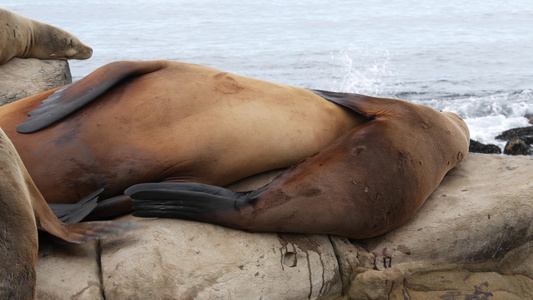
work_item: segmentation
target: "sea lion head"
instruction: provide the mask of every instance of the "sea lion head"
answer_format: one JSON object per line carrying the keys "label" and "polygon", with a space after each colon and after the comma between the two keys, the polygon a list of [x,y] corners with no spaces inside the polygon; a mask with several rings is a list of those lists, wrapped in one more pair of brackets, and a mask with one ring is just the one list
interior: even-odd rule
{"label": "sea lion head", "polygon": [[452,167],[460,163],[464,158],[467,155],[470,141],[470,135],[468,127],[464,120],[456,114],[451,112],[441,112],[441,115],[444,116],[444,120],[447,120],[446,124],[442,124],[442,126],[446,135],[442,137],[442,141],[450,147],[455,150],[455,152],[451,151],[450,153],[456,156],[449,161],[454,161]]}
{"label": "sea lion head", "polygon": [[73,36],[65,37],[57,41],[58,43],[58,48],[60,50],[50,54],[50,58],[61,59],[87,59],[91,57],[93,53],[93,49],[90,47],[84,44],[77,38]]}
{"label": "sea lion head", "polygon": [[60,28],[48,24],[40,23],[39,26],[33,26],[33,42],[29,54],[25,57],[34,57],[42,59],[87,59],[91,57],[93,52],[93,49],[83,43],[74,35]]}
{"label": "sea lion head", "polygon": [[470,135],[468,127],[465,121],[458,115],[454,113],[443,111],[445,112],[441,112],[447,119],[451,121],[451,123],[458,127],[460,133],[464,134],[464,135],[468,141],[470,136]]}

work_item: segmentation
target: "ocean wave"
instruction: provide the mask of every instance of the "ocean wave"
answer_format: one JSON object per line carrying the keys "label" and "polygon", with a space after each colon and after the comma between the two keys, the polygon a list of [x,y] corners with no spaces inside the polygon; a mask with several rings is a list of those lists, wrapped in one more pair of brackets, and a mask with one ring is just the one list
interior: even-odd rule
{"label": "ocean wave", "polygon": [[433,98],[429,100],[412,100],[414,102],[430,106],[436,109],[450,111],[456,113],[464,118],[472,118],[502,116],[507,118],[518,117],[522,117],[527,113],[533,113],[533,90],[521,90],[523,91],[497,92],[487,94],[481,93],[478,95],[452,95],[445,97]]}

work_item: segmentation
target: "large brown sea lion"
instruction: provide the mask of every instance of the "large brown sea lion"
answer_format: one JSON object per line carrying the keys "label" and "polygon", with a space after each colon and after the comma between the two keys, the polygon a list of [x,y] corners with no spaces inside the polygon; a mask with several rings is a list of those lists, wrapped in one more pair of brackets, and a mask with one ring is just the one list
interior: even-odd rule
{"label": "large brown sea lion", "polygon": [[[127,192],[139,201],[137,215],[158,215],[151,203],[143,204],[142,199],[171,200],[161,206],[171,216],[201,220],[254,231],[276,231],[336,234],[359,238],[375,235],[395,227],[413,214],[437,186],[446,172],[458,163],[467,152],[469,139],[465,123],[458,116],[438,112],[431,108],[397,100],[308,90],[244,77],[203,66],[167,61],[117,62],[102,67],[81,80],[59,91],[49,91],[0,108],[0,124],[11,138],[39,188],[49,202],[77,201],[79,197],[103,187],[102,197],[122,196],[125,189],[132,185],[145,182],[191,182],[221,186],[264,171],[291,166],[306,157],[313,155],[290,169],[267,187],[251,193],[237,194],[215,188],[216,196],[209,196],[212,186],[194,185],[135,186]],[[112,213],[127,212],[132,208],[128,205]],[[29,111],[31,117],[19,127]],[[79,109],[91,101],[95,103]]]}
{"label": "large brown sea lion", "polygon": [[45,231],[65,241],[72,243],[81,243],[95,238],[99,238],[111,233],[121,233],[125,230],[133,228],[132,223],[107,221],[70,224],[59,221],[49,207],[30,177],[13,145],[0,127],[0,299],[32,299],[35,294],[35,271],[38,248],[38,240],[37,229]]}
{"label": "large brown sea lion", "polygon": [[5,9],[0,8],[0,64],[5,63],[13,57],[28,58],[51,59],[86,59],[91,57],[93,52],[91,48],[80,42],[78,38],[64,30],[57,27],[26,18],[20,15]]}
{"label": "large brown sea lion", "polygon": [[468,128],[461,118],[452,113],[441,113],[429,107],[392,99],[375,98],[360,95],[315,91],[319,95],[367,117],[369,121],[355,128],[315,155],[307,158],[282,173],[269,184],[255,191],[237,193],[224,188],[194,183],[151,183],[135,185],[125,192],[133,198],[135,215],[149,217],[171,217],[202,221],[255,232],[286,232],[316,234],[331,234],[360,239],[377,236],[398,227],[413,215],[437,187],[446,173],[460,162],[468,152],[469,140]]}
{"label": "large brown sea lion", "polygon": [[[137,183],[169,181],[182,182],[197,182],[222,186],[264,171],[287,167],[329,145],[337,138],[362,122],[364,118],[325,99],[308,90],[231,74],[209,67],[170,61],[151,61],[147,62],[115,62],[102,67],[79,81],[59,91],[43,103],[54,91],[46,92],[0,107],[0,124],[13,142],[40,191],[49,203],[72,203],[100,188],[104,188],[101,199],[122,195],[125,189]],[[16,128],[24,132],[38,130],[41,121],[46,124],[62,118],[89,101],[94,102],[51,126],[31,134],[18,134]],[[110,214],[128,213],[131,209],[130,204]],[[32,117],[20,126],[28,117],[29,111]]]}

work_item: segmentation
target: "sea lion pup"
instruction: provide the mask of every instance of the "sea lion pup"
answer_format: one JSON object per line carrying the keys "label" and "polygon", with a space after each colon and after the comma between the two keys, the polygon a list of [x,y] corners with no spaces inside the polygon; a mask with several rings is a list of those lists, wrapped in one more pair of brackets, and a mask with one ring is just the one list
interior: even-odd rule
{"label": "sea lion pup", "polygon": [[92,48],[84,44],[75,36],[60,28],[33,20],[27,18],[5,9],[0,8],[0,40],[0,64],[5,63],[13,57],[47,59],[87,59],[91,57],[93,52]]}
{"label": "sea lion pup", "polygon": [[[137,183],[172,181],[195,182],[224,186],[252,175],[289,166],[325,148],[342,135],[364,121],[363,117],[331,102],[308,90],[232,74],[210,67],[173,61],[111,62],[78,81],[57,91],[49,91],[0,107],[0,125],[13,142],[33,179],[48,203],[72,203],[84,196],[104,187],[97,211],[110,214],[94,216],[99,218],[132,212],[130,200],[123,193],[126,188]],[[107,198],[119,197],[117,206],[106,206]]]}
{"label": "sea lion pup", "polygon": [[369,121],[355,128],[315,155],[306,158],[281,174],[265,187],[250,192],[238,193],[218,187],[193,183],[149,183],[132,186],[124,192],[133,198],[134,216],[151,217],[171,217],[213,223],[254,232],[287,232],[311,234],[332,234],[357,239],[370,238],[387,232],[401,225],[413,215],[437,187],[446,173],[460,162],[468,152],[469,140],[469,131],[463,120],[453,113],[441,113],[429,107],[392,99],[382,99],[360,95],[315,91],[319,95],[367,117]]}
{"label": "sea lion pup", "polygon": [[72,243],[82,243],[92,239],[104,237],[109,234],[119,234],[135,227],[132,223],[111,221],[68,224],[59,221],[50,209],[29,175],[15,148],[2,129],[0,127],[0,299],[32,299],[35,295],[35,287],[36,275],[35,271],[38,248],[38,229],[45,231],[64,241]]}

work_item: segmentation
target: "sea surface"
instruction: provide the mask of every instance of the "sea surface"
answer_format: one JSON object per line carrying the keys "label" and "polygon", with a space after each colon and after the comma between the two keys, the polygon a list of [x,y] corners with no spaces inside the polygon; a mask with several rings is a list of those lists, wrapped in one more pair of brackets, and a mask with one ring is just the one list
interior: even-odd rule
{"label": "sea surface", "polygon": [[78,80],[103,64],[117,60],[138,60],[167,59],[203,64],[247,76],[309,88],[359,93],[384,97],[393,97],[428,105],[440,110],[452,111],[464,118],[469,126],[472,138],[484,143],[505,144],[493,138],[503,130],[528,125],[525,114],[533,112],[533,0],[484,1],[440,0],[411,1],[405,0],[347,1],[303,0],[299,1],[263,0],[246,1],[242,0],[93,0],[3,0],[0,6],[28,17],[60,27],[74,34],[94,49],[93,57],[88,60],[70,62],[73,79]]}

